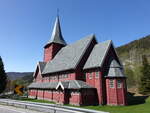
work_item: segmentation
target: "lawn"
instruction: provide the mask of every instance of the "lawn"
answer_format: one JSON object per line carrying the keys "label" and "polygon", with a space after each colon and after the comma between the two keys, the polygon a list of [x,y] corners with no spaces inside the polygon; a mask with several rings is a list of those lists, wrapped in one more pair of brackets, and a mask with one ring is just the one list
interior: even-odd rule
{"label": "lawn", "polygon": [[[149,97],[144,101],[146,102],[139,104],[141,103],[137,104],[135,103],[137,102],[132,102],[134,103],[136,104],[125,106],[87,106],[83,108],[85,108],[97,110],[103,111],[107,111],[111,113],[150,113],[150,97]],[[136,101],[135,99],[134,101]]]}
{"label": "lawn", "polygon": [[[132,99],[132,104],[127,106],[83,106],[80,108],[92,109],[96,110],[105,111],[112,113],[150,113],[150,97],[146,97],[148,98],[140,98],[140,102],[139,103],[139,98],[136,98]],[[55,103],[53,102],[52,102],[44,100],[39,100],[24,98],[25,99],[20,99],[18,100],[29,101],[35,102],[48,103]],[[77,107],[76,105],[75,107]]]}

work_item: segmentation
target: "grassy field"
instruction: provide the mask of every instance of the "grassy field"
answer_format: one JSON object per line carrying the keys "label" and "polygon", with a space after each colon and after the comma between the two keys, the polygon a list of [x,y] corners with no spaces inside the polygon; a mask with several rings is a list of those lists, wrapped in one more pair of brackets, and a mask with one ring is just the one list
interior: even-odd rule
{"label": "grassy field", "polygon": [[135,105],[121,106],[89,106],[83,108],[93,109],[96,110],[107,111],[111,113],[150,113],[150,97],[146,99],[145,103],[143,103]]}
{"label": "grassy field", "polygon": [[[150,97],[144,97],[138,96],[140,97],[134,97],[133,99],[133,96],[131,102],[130,100],[130,105],[126,106],[83,106],[80,108],[92,109],[96,110],[105,111],[112,113],[150,113]],[[21,99],[19,100],[28,101],[36,102],[47,103],[53,103],[54,105],[54,102],[52,102],[44,100],[39,100],[24,98],[25,99]],[[73,106],[76,107],[78,106]]]}

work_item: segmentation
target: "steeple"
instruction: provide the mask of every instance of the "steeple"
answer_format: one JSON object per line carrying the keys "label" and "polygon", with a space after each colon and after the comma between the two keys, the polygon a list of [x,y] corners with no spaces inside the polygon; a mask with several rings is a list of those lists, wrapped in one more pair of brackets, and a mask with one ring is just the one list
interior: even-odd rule
{"label": "steeple", "polygon": [[59,19],[59,16],[57,16],[56,19],[53,30],[51,37],[51,38],[48,42],[44,47],[44,62],[47,62],[53,59],[60,49],[66,45],[65,39],[64,41],[61,31],[60,23]]}
{"label": "steeple", "polygon": [[60,23],[59,18],[59,16],[57,16],[55,22],[53,30],[51,37],[51,38],[48,42],[47,44],[54,43],[61,44],[65,46],[66,44],[65,40],[63,38],[61,31]]}

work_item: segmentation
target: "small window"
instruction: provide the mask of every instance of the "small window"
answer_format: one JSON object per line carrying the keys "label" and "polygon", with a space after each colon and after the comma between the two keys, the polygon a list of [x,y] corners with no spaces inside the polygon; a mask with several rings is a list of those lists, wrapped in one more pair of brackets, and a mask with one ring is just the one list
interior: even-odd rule
{"label": "small window", "polygon": [[61,75],[59,75],[59,79],[61,79]]}
{"label": "small window", "polygon": [[121,88],[122,82],[121,80],[117,80],[117,88]]}
{"label": "small window", "polygon": [[65,78],[68,78],[68,74],[65,74]]}
{"label": "small window", "polygon": [[114,88],[114,81],[115,80],[111,79],[109,81],[109,86],[110,88]]}
{"label": "small window", "polygon": [[62,74],[62,78],[65,78],[65,74]]}
{"label": "small window", "polygon": [[66,77],[64,73],[62,76],[62,78],[65,78]]}
{"label": "small window", "polygon": [[89,73],[89,79],[92,79],[92,73],[93,72]]}
{"label": "small window", "polygon": [[99,71],[96,71],[95,74],[95,78],[99,78]]}

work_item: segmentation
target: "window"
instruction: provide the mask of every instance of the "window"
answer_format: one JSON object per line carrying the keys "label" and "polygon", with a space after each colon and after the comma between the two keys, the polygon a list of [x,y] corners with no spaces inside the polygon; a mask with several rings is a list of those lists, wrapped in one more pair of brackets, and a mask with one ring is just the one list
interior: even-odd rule
{"label": "window", "polygon": [[64,74],[64,78],[68,78],[68,74]]}
{"label": "window", "polygon": [[114,88],[114,81],[115,80],[111,79],[109,81],[109,86],[110,88]]}
{"label": "window", "polygon": [[61,77],[63,76],[59,75],[59,79],[63,78]]}
{"label": "window", "polygon": [[99,71],[96,71],[95,74],[95,78],[99,78]]}
{"label": "window", "polygon": [[89,79],[92,79],[92,73],[93,72],[89,73]]}
{"label": "window", "polygon": [[121,88],[122,81],[121,80],[117,80],[117,88]]}
{"label": "window", "polygon": [[65,74],[64,75],[63,73],[62,78],[65,78]]}

